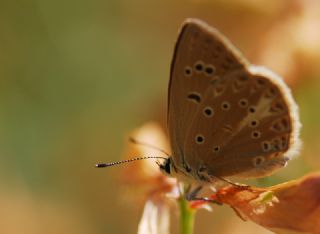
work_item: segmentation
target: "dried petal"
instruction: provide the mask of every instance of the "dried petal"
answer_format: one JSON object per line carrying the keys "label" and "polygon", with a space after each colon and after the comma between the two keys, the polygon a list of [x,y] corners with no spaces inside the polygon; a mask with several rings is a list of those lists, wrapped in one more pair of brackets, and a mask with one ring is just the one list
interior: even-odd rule
{"label": "dried petal", "polygon": [[235,187],[228,187],[220,190],[213,197],[224,203],[229,204],[243,219],[249,219],[262,226],[270,230],[283,233],[285,232],[308,233],[320,233],[320,173],[308,175],[300,179],[281,184],[264,189],[251,187],[247,188]]}

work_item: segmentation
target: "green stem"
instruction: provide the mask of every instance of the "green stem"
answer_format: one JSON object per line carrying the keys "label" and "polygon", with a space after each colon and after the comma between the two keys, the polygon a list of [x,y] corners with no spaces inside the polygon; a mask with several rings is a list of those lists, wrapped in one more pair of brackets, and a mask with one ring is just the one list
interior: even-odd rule
{"label": "green stem", "polygon": [[194,221],[195,213],[195,209],[192,209],[189,205],[188,201],[182,196],[181,197],[179,200],[180,214],[180,233],[183,234],[193,234]]}

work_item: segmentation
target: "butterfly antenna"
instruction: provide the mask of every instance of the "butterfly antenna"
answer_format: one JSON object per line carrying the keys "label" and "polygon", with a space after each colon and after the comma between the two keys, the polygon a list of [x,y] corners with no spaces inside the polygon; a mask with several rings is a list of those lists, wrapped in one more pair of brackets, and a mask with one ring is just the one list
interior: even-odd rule
{"label": "butterfly antenna", "polygon": [[152,156],[149,156],[145,157],[138,157],[126,160],[116,161],[118,162],[104,163],[99,163],[95,165],[95,167],[100,168],[113,166],[121,164],[128,163],[135,161],[149,159],[162,159],[167,160],[167,158],[166,157]]}
{"label": "butterfly antenna", "polygon": [[170,154],[165,151],[164,150],[157,147],[153,145],[143,142],[141,142],[131,137],[129,137],[129,141],[135,144],[141,145],[147,147],[154,149],[161,152],[170,157]]}

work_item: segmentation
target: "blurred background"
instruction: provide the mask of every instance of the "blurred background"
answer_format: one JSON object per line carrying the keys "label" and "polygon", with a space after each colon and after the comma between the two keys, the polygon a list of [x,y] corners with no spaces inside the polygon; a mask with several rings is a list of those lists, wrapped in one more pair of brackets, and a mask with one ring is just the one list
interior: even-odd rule
{"label": "blurred background", "polygon": [[[161,1],[89,0],[68,1],[28,0],[0,0],[0,217],[0,233],[10,234],[65,233],[69,234],[136,233],[143,207],[127,199],[130,193],[123,194],[123,185],[118,180],[119,166],[102,171],[94,168],[96,162],[119,160],[123,154],[126,137],[130,131],[150,120],[156,120],[164,125],[166,116],[167,90],[170,62],[178,30],[185,17],[198,17],[219,29],[238,47],[251,62],[268,66],[281,75],[293,90],[294,95],[300,107],[301,119],[303,124],[302,137],[304,144],[300,157],[291,161],[287,167],[271,177],[254,182],[262,186],[271,185],[297,178],[311,171],[320,170],[320,2],[315,0],[228,0],[165,0]],[[195,233],[270,233],[250,222],[243,222],[226,206],[211,212],[201,211],[197,214]]]}

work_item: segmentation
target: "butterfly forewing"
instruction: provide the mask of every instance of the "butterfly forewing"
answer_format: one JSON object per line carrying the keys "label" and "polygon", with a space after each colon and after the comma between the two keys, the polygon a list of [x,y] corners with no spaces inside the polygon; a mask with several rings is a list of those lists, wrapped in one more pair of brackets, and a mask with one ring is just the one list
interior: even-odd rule
{"label": "butterfly forewing", "polygon": [[300,126],[297,111],[297,107],[288,88],[280,78],[268,70],[263,68],[250,65],[234,46],[217,31],[199,20],[190,19],[186,21],[180,33],[176,46],[171,68],[171,75],[169,87],[169,97],[168,124],[175,165],[179,168],[186,169],[189,174],[197,179],[201,178],[199,172],[206,171],[207,175],[214,177],[225,177],[232,176],[255,177],[266,176],[286,164],[286,160],[296,151],[299,145],[298,135]]}
{"label": "butterfly forewing", "polygon": [[[187,136],[190,130],[196,114],[199,110],[199,106],[203,103],[206,91],[214,82],[220,82],[221,78],[230,71],[242,69],[247,65],[246,61],[228,41],[217,31],[201,21],[192,19],[188,19],[185,23],[182,28],[177,42],[171,67],[168,104],[168,125],[171,144],[174,153],[173,158],[177,166],[185,167],[185,157],[188,157],[188,153],[184,149]],[[206,111],[210,114],[210,110]]]}

